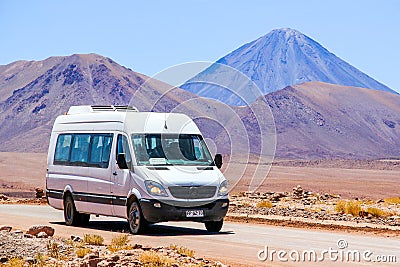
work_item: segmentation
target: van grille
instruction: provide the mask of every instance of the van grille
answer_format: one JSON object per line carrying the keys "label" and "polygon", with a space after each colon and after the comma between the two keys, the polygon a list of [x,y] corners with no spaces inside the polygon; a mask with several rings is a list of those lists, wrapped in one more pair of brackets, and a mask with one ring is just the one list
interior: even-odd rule
{"label": "van grille", "polygon": [[214,186],[171,186],[173,187],[169,187],[169,189],[171,193],[175,198],[184,199],[199,199],[210,198],[214,196],[216,192],[216,187]]}

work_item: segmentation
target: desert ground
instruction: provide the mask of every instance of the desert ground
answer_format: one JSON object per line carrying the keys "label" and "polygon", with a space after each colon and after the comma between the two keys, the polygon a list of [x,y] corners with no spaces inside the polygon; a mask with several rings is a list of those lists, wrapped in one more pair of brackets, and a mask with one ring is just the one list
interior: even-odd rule
{"label": "desert ground", "polygon": [[[200,258],[174,257],[175,261],[187,260],[202,262],[214,259],[230,266],[253,266],[261,264],[254,255],[267,240],[277,247],[285,247],[296,240],[296,246],[304,248],[309,240],[318,240],[325,246],[329,246],[344,234],[352,243],[363,244],[386,244],[384,248],[372,247],[383,255],[393,252],[393,248],[398,246],[400,216],[399,192],[400,160],[274,160],[272,163],[265,159],[249,158],[233,159],[225,156],[222,170],[230,182],[231,187],[229,212],[222,232],[212,236],[204,232],[203,226],[195,223],[163,223],[152,228],[152,234],[134,237],[135,241],[157,252],[176,254],[168,245],[176,243],[196,252]],[[82,235],[82,229],[68,227],[63,224],[62,213],[46,205],[44,199],[25,200],[20,198],[35,198],[35,187],[45,188],[46,160],[47,154],[33,153],[12,153],[0,152],[0,196],[3,194],[12,198],[0,203],[13,205],[0,205],[1,209],[0,224],[9,225],[16,229],[25,230],[36,224],[50,225],[56,229],[58,238],[69,238],[70,234]],[[121,233],[128,231],[126,221],[113,218],[96,218],[92,215],[92,220],[85,232],[103,235],[108,243],[115,234],[114,230]],[[342,200],[356,201],[362,211],[369,211],[351,215],[335,210],[336,204]],[[113,261],[115,255],[101,251],[97,260]],[[378,216],[370,212],[369,208],[376,208],[383,213]],[[20,238],[21,232],[10,233],[8,238]],[[67,261],[89,261],[86,257],[81,260],[71,256]],[[248,192],[252,187],[254,180],[257,187],[256,192]],[[387,198],[396,197],[396,203],[388,203]],[[125,259],[125,254],[118,255],[119,259]],[[281,266],[275,262],[272,266]],[[242,248],[245,241],[247,248]],[[223,243],[224,252],[220,251]],[[41,242],[33,238],[33,242]]]}
{"label": "desert ground", "polygon": [[[296,160],[276,160],[271,164],[266,161],[261,160],[259,165],[255,157],[249,160],[245,158],[234,161],[224,157],[225,162],[222,169],[230,183],[232,193],[248,191],[250,182],[253,176],[260,181],[257,191],[262,192],[291,192],[293,187],[300,185],[305,189],[314,192],[337,194],[344,198],[360,198],[381,199],[399,196],[400,192],[400,160],[347,160],[320,160],[316,161]],[[34,187],[45,187],[45,179],[47,155],[43,153],[26,153],[0,152],[0,194],[18,197],[34,197]]]}

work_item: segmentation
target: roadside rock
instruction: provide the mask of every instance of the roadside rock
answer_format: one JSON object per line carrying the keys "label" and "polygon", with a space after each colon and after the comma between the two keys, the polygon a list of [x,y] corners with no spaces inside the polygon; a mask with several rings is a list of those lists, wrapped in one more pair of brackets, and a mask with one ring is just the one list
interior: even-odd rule
{"label": "roadside rock", "polygon": [[49,226],[37,225],[36,226],[32,226],[28,229],[26,233],[32,235],[36,236],[40,233],[43,232],[47,234],[47,236],[53,236],[55,231],[55,229]]}
{"label": "roadside rock", "polygon": [[10,226],[1,225],[0,227],[0,231],[5,231],[10,232],[12,229],[12,227]]}
{"label": "roadside rock", "polygon": [[40,188],[41,187],[36,187],[35,190],[35,197],[38,198],[43,198],[45,196],[44,189]]}
{"label": "roadside rock", "polygon": [[79,242],[84,240],[78,236],[71,236],[71,240],[75,242]]}
{"label": "roadside rock", "polygon": [[39,232],[37,235],[38,238],[48,238],[48,234],[47,236],[46,232]]}

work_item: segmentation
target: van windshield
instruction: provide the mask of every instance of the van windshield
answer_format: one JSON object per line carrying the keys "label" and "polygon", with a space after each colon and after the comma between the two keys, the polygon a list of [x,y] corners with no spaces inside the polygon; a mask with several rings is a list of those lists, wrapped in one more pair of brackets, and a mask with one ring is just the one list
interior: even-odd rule
{"label": "van windshield", "polygon": [[213,160],[201,135],[191,134],[132,134],[132,141],[137,162],[138,165],[213,165]]}

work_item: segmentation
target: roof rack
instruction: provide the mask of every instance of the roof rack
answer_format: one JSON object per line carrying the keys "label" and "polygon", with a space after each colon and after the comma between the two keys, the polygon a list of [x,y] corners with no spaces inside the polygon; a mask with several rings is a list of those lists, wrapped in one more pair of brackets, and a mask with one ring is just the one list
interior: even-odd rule
{"label": "roof rack", "polygon": [[68,115],[79,114],[89,113],[98,112],[111,112],[115,111],[120,112],[138,112],[138,108],[131,106],[121,106],[117,105],[117,106],[112,105],[108,106],[104,105],[94,105],[90,106],[71,106],[68,111],[67,113]]}

